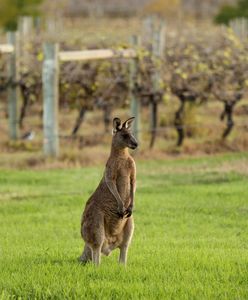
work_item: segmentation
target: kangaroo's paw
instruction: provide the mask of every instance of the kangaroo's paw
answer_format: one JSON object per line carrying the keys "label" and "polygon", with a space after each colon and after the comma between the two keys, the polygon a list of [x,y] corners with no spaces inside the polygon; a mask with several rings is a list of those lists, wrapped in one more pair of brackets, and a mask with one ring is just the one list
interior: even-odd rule
{"label": "kangaroo's paw", "polygon": [[124,218],[126,210],[125,210],[124,206],[122,207],[118,207],[117,215],[121,218]]}
{"label": "kangaroo's paw", "polygon": [[127,218],[131,216],[132,214],[133,209],[130,205],[126,210],[125,213],[125,217]]}

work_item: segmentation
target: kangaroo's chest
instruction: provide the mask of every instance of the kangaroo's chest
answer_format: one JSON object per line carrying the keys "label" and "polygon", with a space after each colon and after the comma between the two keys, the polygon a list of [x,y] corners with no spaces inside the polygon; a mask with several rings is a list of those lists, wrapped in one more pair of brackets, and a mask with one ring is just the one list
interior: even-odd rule
{"label": "kangaroo's chest", "polygon": [[118,165],[117,172],[117,176],[116,183],[118,191],[122,197],[126,198],[129,197],[130,193],[130,176],[131,174],[130,165],[128,161],[123,161]]}

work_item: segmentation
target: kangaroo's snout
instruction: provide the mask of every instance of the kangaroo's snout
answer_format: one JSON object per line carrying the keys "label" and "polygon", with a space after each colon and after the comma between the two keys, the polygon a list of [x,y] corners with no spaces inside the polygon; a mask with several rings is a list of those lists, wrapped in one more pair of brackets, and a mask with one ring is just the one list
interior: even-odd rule
{"label": "kangaroo's snout", "polygon": [[134,150],[135,149],[138,147],[138,143],[136,139],[133,137],[132,136],[131,141],[130,148]]}
{"label": "kangaroo's snout", "polygon": [[133,144],[130,148],[134,150],[134,148],[135,150],[138,146],[137,142],[136,144]]}

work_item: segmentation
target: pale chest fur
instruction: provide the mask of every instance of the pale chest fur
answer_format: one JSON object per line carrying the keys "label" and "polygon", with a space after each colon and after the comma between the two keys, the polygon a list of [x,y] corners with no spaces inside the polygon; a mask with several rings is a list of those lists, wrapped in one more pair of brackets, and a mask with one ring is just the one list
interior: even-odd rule
{"label": "pale chest fur", "polygon": [[135,165],[133,159],[130,157],[126,157],[128,158],[119,159],[116,164],[116,172],[117,176],[116,179],[116,183],[117,189],[121,197],[124,202],[124,204],[128,204],[130,200],[131,182],[131,176],[134,172]]}

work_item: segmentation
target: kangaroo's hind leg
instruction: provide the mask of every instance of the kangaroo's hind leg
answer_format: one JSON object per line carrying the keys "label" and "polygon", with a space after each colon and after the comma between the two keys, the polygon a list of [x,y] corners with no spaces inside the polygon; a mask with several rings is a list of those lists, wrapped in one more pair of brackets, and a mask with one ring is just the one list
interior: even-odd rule
{"label": "kangaroo's hind leg", "polygon": [[123,230],[123,239],[121,245],[118,247],[120,248],[119,263],[126,265],[127,259],[128,248],[132,238],[134,227],[133,216],[129,217],[125,226]]}
{"label": "kangaroo's hind leg", "polygon": [[93,218],[87,222],[86,221],[83,225],[82,235],[85,241],[85,242],[90,249],[92,254],[92,261],[97,267],[100,263],[101,253],[101,249],[104,242],[105,237],[104,224],[104,220],[102,214],[99,214],[95,213]]}

